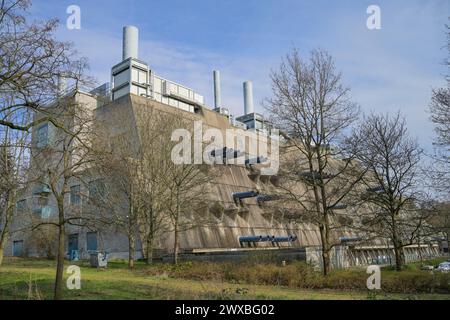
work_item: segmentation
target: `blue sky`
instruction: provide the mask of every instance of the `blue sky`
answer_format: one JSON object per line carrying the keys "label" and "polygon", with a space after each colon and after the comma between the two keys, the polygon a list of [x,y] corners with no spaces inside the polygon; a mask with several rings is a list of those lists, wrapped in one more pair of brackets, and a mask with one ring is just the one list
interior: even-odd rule
{"label": "blue sky", "polygon": [[[73,41],[81,55],[89,58],[92,74],[101,83],[109,81],[110,67],[121,60],[122,25],[133,24],[140,28],[140,58],[148,63],[157,74],[191,87],[204,95],[209,106],[213,105],[212,69],[221,69],[223,98],[222,103],[236,114],[241,114],[243,109],[242,81],[253,80],[256,110],[263,112],[259,102],[271,94],[269,72],[278,66],[281,58],[293,47],[297,47],[302,55],[308,56],[310,50],[317,47],[325,48],[335,57],[337,67],[343,72],[344,82],[350,87],[353,99],[360,104],[363,111],[394,112],[400,110],[406,116],[411,133],[418,138],[424,148],[430,149],[433,133],[427,110],[432,88],[445,85],[443,77],[446,71],[441,62],[446,58],[444,25],[449,22],[450,0],[411,0],[407,1],[353,0],[330,1],[326,0],[163,0],[133,1],[99,0],[92,1],[33,0],[32,17],[39,18],[59,17],[62,23],[58,37],[67,41]],[[71,3],[81,7],[81,30],[67,30],[64,26],[67,18],[66,9]],[[375,4],[381,8],[382,30],[368,30],[366,26],[367,6]]]}

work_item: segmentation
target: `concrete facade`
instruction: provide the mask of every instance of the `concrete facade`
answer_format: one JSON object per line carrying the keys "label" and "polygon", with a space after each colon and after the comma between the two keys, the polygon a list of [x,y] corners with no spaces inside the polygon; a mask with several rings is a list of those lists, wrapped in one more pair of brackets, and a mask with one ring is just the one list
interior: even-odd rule
{"label": "concrete facade", "polygon": [[[103,85],[90,93],[72,92],[61,99],[54,108],[70,108],[71,104],[83,104],[83,114],[75,113],[63,121],[67,128],[77,128],[79,119],[87,117],[93,121],[80,140],[95,144],[94,136],[101,134],[111,141],[122,134],[127,134],[131,145],[138,147],[140,142],[140,131],[146,113],[153,112],[167,116],[179,114],[190,123],[201,120],[204,130],[212,128],[219,130],[225,136],[228,129],[240,129],[239,136],[256,136],[256,141],[268,142],[271,129],[262,115],[254,112],[251,81],[244,84],[245,112],[243,116],[235,118],[225,112],[220,97],[219,73],[215,71],[215,102],[216,112],[205,105],[203,96],[189,88],[155,75],[146,62],[138,60],[138,31],[133,27],[126,27],[124,34],[123,60],[111,69],[111,86]],[[280,200],[267,203],[252,197],[236,201],[232,194],[250,192],[271,196],[280,192],[280,180],[277,174],[264,175],[262,169],[265,165],[223,164],[217,165],[218,175],[207,187],[208,191],[204,198],[208,203],[207,214],[211,222],[207,224],[201,224],[180,234],[179,247],[186,258],[240,256],[263,249],[267,252],[272,251],[285,252],[292,248],[292,256],[320,265],[320,232],[315,225],[304,220],[299,209],[285,204]],[[55,218],[57,212],[56,201],[42,185],[36,183],[38,177],[30,176],[30,186],[21,192],[13,225],[11,238],[6,251],[7,255],[43,256],[50,251],[56,240],[50,229],[32,233],[26,228],[37,220],[48,221]],[[106,227],[97,225],[81,226],[72,225],[67,228],[67,257],[76,254],[78,258],[88,258],[90,251],[100,250],[109,252],[113,258],[128,258],[128,238],[122,229],[112,224]],[[350,228],[342,226],[331,231],[331,241],[335,245],[333,263],[337,268],[372,263],[375,257],[392,255],[387,242],[381,239],[372,239],[368,242],[350,246],[340,245],[340,237],[358,237]],[[72,192],[65,194],[64,201],[67,215],[85,214],[100,215],[99,211],[89,201],[92,184],[103,176],[97,169],[88,165],[79,165],[77,178],[70,181],[68,187]],[[32,136],[33,145],[30,166],[39,169],[58,160],[45,155],[45,149],[40,146],[43,138],[56,142],[53,150],[58,150],[58,141],[64,139],[64,133],[52,128],[51,124],[43,124],[33,129]],[[157,254],[162,257],[171,252],[174,240],[171,232],[165,232],[156,240]],[[419,257],[420,252],[427,255],[436,254],[437,245],[425,248],[412,246],[405,249],[407,259],[412,260]],[[286,237],[289,241],[240,242],[239,237]],[[146,245],[138,238],[136,242],[136,258],[143,258]],[[333,219],[358,216],[350,209],[343,209]],[[74,152],[69,157],[72,162],[80,161],[85,155],[77,151],[75,142]],[[249,144],[241,150],[249,157],[254,156]],[[299,190],[307,190],[300,182],[295,187]],[[288,151],[279,158],[289,157]]]}
{"label": "concrete facade", "polygon": [[[314,225],[293,219],[284,209],[290,209],[257,202],[256,198],[243,199],[237,203],[233,198],[233,193],[255,190],[262,194],[276,193],[278,182],[276,176],[263,176],[257,166],[250,166],[229,164],[219,166],[220,175],[209,185],[208,200],[211,204],[209,212],[214,223],[206,225],[199,225],[180,234],[180,249],[185,259],[223,259],[229,256],[232,260],[238,249],[241,255],[260,249],[281,250],[290,249],[304,252],[295,256],[320,267],[320,232]],[[178,109],[147,98],[130,94],[111,102],[104,103],[92,95],[79,93],[74,98],[89,106],[98,122],[107,127],[108,134],[112,137],[121,133],[125,126],[137,127],[143,112],[149,109],[164,113],[182,112],[186,118],[192,121],[203,120],[205,128],[215,128],[223,131],[232,127],[226,116],[202,107],[195,113]],[[71,256],[70,249],[76,237],[77,256],[82,259],[89,257],[87,234],[95,232],[97,245],[95,249],[109,252],[112,257],[126,259],[128,255],[128,240],[123,231],[113,226],[98,228],[69,226],[67,232],[67,257]],[[343,267],[370,264],[380,257],[392,257],[392,252],[383,240],[372,240],[369,244],[354,247],[338,246],[333,251],[333,267]],[[34,190],[35,186],[31,186],[29,190],[24,190],[20,200],[28,200],[28,206],[17,212],[12,237],[6,252],[14,255],[14,245],[19,246],[18,242],[23,241],[23,254],[30,256],[41,256],[46,253],[36,247],[35,238],[27,231],[18,231],[24,226],[22,222],[35,218],[34,203],[30,201],[35,197]],[[281,236],[286,237],[296,235],[296,241],[274,244],[270,242],[243,245],[238,238],[242,236],[257,236],[260,235]],[[157,254],[161,257],[171,252],[173,244],[173,234],[164,232],[157,241]],[[71,186],[80,185],[80,195],[88,195],[88,182],[99,178],[98,174],[90,169],[83,173],[86,182],[72,181]],[[332,240],[337,243],[340,237],[351,237],[356,235],[350,230],[344,228],[333,231]],[[88,201],[83,196],[79,206],[71,206],[70,193],[66,198],[69,210],[82,210],[89,207]],[[405,249],[407,261],[419,260],[418,249],[413,246]],[[47,205],[49,218],[57,212],[54,200],[50,197]],[[142,258],[145,247],[137,238],[136,249],[136,258]],[[436,246],[421,248],[424,255],[437,255]],[[133,140],[139,141],[139,132],[135,131]],[[379,264],[386,263],[386,258],[382,259]],[[118,116],[122,121],[117,121]]]}

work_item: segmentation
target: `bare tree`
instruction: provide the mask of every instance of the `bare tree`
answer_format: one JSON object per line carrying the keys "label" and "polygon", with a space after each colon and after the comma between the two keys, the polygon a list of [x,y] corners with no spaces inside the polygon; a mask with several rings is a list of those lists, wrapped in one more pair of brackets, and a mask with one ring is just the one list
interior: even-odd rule
{"label": "bare tree", "polygon": [[[149,106],[144,110],[136,111],[135,118],[137,122],[124,123],[125,114],[119,111],[112,114],[111,118],[103,122],[106,135],[104,141],[109,141],[109,155],[103,159],[99,166],[106,179],[107,201],[110,205],[110,211],[114,213],[113,219],[116,225],[120,227],[128,237],[129,247],[129,267],[133,269],[135,258],[135,244],[139,233],[143,249],[143,254],[147,259],[147,263],[153,263],[153,252],[158,234],[165,230],[168,223],[168,218],[166,211],[168,192],[163,180],[169,168],[170,154],[170,137],[173,126],[172,115],[155,110]],[[121,123],[120,129],[117,128],[117,123]]]}
{"label": "bare tree", "polygon": [[[448,73],[446,77],[447,87],[433,89],[430,108],[431,119],[435,126],[435,130],[437,137],[435,144],[435,154],[431,156],[432,162],[428,169],[428,173],[431,177],[434,189],[445,197],[450,193],[450,117],[450,73]],[[446,25],[447,33],[447,53],[450,54],[450,27]],[[448,56],[444,63],[448,70],[450,66],[450,56]]]}
{"label": "bare tree", "polygon": [[[434,201],[428,208],[432,213],[428,221],[431,226],[438,236],[439,240],[444,240],[447,244],[447,250],[450,242],[450,203],[446,202],[438,202]],[[448,254],[450,258],[450,250],[448,250]]]}
{"label": "bare tree", "polygon": [[420,190],[418,183],[421,152],[416,140],[412,139],[408,134],[405,121],[399,113],[391,117],[387,115],[370,115],[364,118],[359,127],[354,130],[351,142],[357,151],[357,159],[362,167],[367,167],[369,171],[362,180],[365,190],[360,193],[360,198],[366,206],[364,211],[361,211],[364,221],[362,228],[364,231],[385,239],[392,243],[395,255],[396,269],[400,271],[404,263],[403,247],[418,242],[419,237],[423,236],[424,226],[427,219],[426,211],[418,207],[423,199],[423,194]]}
{"label": "bare tree", "polygon": [[[39,182],[49,188],[57,203],[58,219],[54,221],[47,221],[46,224],[52,224],[58,228],[58,260],[55,287],[55,299],[61,299],[64,256],[65,225],[76,220],[65,216],[64,197],[67,192],[68,182],[83,165],[83,151],[78,155],[72,154],[75,148],[85,147],[85,129],[80,129],[80,125],[68,119],[68,114],[79,116],[72,103],[64,105],[67,101],[60,98],[69,91],[76,94],[81,87],[91,84],[84,75],[86,60],[77,58],[71,44],[57,41],[54,35],[59,23],[57,19],[30,23],[26,18],[31,4],[30,0],[5,0],[0,2],[0,125],[14,130],[25,131],[36,130],[38,126],[44,125],[54,128],[60,135],[56,146],[32,149],[33,157],[39,156],[45,165],[32,167],[33,182]],[[66,85],[71,90],[63,90]]]}
{"label": "bare tree", "polygon": [[25,181],[24,170],[27,165],[29,141],[29,134],[26,132],[12,130],[8,127],[0,127],[0,265],[2,264],[4,249],[9,237],[18,195],[19,191],[23,186]]}
{"label": "bare tree", "polygon": [[[432,122],[436,125],[435,129],[438,137],[438,144],[445,147],[450,147],[450,86],[449,88],[450,80],[450,74],[447,74],[446,78],[447,86],[446,88],[438,88],[433,90],[433,91],[430,109],[431,113],[431,118]],[[450,26],[446,25],[447,43],[447,54],[450,54]],[[444,64],[448,69],[450,66],[450,56],[447,56]]]}
{"label": "bare tree", "polygon": [[171,116],[171,123],[167,152],[165,155],[168,166],[161,181],[168,192],[165,207],[165,211],[169,218],[170,226],[170,230],[173,234],[173,263],[177,265],[179,256],[179,239],[180,233],[185,232],[200,225],[211,221],[208,212],[208,208],[207,199],[209,195],[210,184],[216,176],[217,172],[213,166],[205,164],[197,164],[193,161],[194,157],[193,138],[192,121],[184,118],[182,113],[180,112]]}
{"label": "bare tree", "polygon": [[[153,251],[157,237],[162,231],[174,233],[174,261],[177,261],[179,236],[180,232],[196,227],[207,207],[205,200],[207,184],[214,177],[212,168],[190,163],[173,163],[172,158],[172,149],[178,141],[171,141],[172,133],[181,128],[189,135],[187,145],[191,147],[190,133],[187,128],[192,127],[192,122],[175,109],[167,112],[148,106],[144,109],[135,111],[133,120],[127,121],[123,120],[131,118],[124,115],[127,111],[110,113],[102,121],[103,130],[106,134],[102,141],[109,142],[109,150],[110,154],[101,165],[107,184],[107,192],[111,198],[108,202],[114,215],[115,222],[126,233],[129,240],[129,267],[134,265],[134,257],[136,237],[140,234],[148,264],[153,260]],[[192,159],[191,148],[184,151]],[[116,124],[121,123],[120,128]]]}
{"label": "bare tree", "polygon": [[11,178],[14,176],[11,173],[13,164],[12,157],[8,149],[1,147],[0,150],[0,174],[1,178],[0,191],[0,265],[2,264],[5,246],[8,239],[10,225],[12,221],[12,216],[13,216],[15,200],[14,193],[16,191],[16,187],[12,183]]}
{"label": "bare tree", "polygon": [[[38,21],[30,24],[27,20],[27,12],[31,4],[31,0],[5,0],[0,2],[0,126],[7,126],[15,130],[29,131],[33,127],[46,122],[51,122],[54,126],[59,126],[55,116],[45,107],[55,100],[63,78],[77,81],[77,75],[73,73],[73,64],[81,61],[75,57],[75,53],[71,44],[57,41],[54,36],[55,31],[58,25],[58,20]],[[32,117],[36,113],[40,113],[41,117]]]}
{"label": "bare tree", "polygon": [[445,88],[441,88],[433,90],[432,100],[430,108],[431,114],[431,118],[433,122],[436,126],[435,130],[437,134],[438,139],[437,144],[443,147],[450,148],[450,87]]}
{"label": "bare tree", "polygon": [[280,187],[285,191],[285,201],[290,201],[301,210],[304,219],[315,224],[320,231],[322,251],[323,271],[325,275],[331,271],[330,252],[335,244],[332,240],[332,230],[340,227],[332,217],[337,210],[342,209],[346,197],[356,184],[362,175],[352,163],[352,157],[348,151],[340,147],[344,131],[357,117],[359,108],[349,99],[349,89],[342,85],[342,75],[336,71],[332,57],[321,49],[312,51],[309,60],[302,60],[297,50],[294,49],[282,62],[279,69],[271,73],[273,97],[266,100],[266,108],[270,113],[272,122],[283,131],[288,141],[286,149],[287,153],[281,174],[283,182]]}
{"label": "bare tree", "polygon": [[166,211],[168,193],[165,186],[162,182],[170,166],[168,162],[170,159],[169,143],[172,126],[171,119],[168,115],[154,111],[142,118],[140,126],[140,146],[137,154],[136,165],[139,171],[137,178],[137,182],[139,193],[139,225],[141,237],[143,239],[144,255],[148,264],[153,263],[153,254],[157,236],[168,230],[168,221]]}
{"label": "bare tree", "polygon": [[140,191],[135,179],[139,171],[136,165],[128,143],[128,139],[120,141],[120,147],[118,147],[119,141],[115,140],[116,146],[113,154],[108,157],[104,158],[101,164],[101,169],[104,189],[104,193],[100,201],[110,208],[112,223],[127,235],[128,241],[128,265],[130,269],[134,268],[135,260],[136,245],[138,230],[139,206],[140,206],[138,194]]}
{"label": "bare tree", "polygon": [[63,276],[65,253],[65,245],[66,229],[68,225],[77,226],[84,226],[91,225],[101,218],[94,213],[84,212],[77,210],[69,210],[69,205],[66,198],[70,191],[70,183],[77,180],[84,181],[87,172],[94,162],[96,153],[91,141],[94,135],[92,128],[93,118],[93,110],[97,105],[85,102],[76,89],[69,95],[59,100],[56,104],[48,107],[54,114],[58,114],[59,127],[53,127],[49,122],[45,128],[46,134],[41,134],[41,128],[35,128],[30,169],[29,183],[41,190],[42,197],[49,203],[54,199],[56,211],[56,216],[47,217],[32,225],[33,230],[49,225],[56,227],[58,231],[57,269],[55,282],[54,299],[58,300],[62,298]]}
{"label": "bare tree", "polygon": [[[29,241],[32,241],[35,247],[39,257],[45,257],[48,259],[54,260],[57,256],[58,250],[58,230],[55,226],[51,225],[42,225],[39,227],[35,228],[30,232],[29,237]],[[41,222],[36,221],[36,225]]]}
{"label": "bare tree", "polygon": [[207,210],[208,206],[205,198],[208,197],[208,184],[212,179],[213,174],[208,171],[213,169],[207,165],[181,164],[177,164],[172,167],[173,169],[168,171],[168,174],[165,179],[165,184],[168,188],[169,194],[169,198],[166,207],[170,218],[171,228],[174,237],[173,248],[173,263],[178,264],[179,246],[179,237],[180,233],[191,229],[210,221]]}

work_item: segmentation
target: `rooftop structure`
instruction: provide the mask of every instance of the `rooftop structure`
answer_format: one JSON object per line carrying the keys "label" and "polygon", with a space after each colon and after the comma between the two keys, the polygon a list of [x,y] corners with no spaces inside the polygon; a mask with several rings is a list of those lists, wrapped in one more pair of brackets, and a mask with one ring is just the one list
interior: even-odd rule
{"label": "rooftop structure", "polygon": [[[139,45],[139,30],[133,26],[125,26],[123,30],[123,61],[112,67],[111,74],[111,85],[105,84],[93,91],[98,94],[108,95],[106,89],[110,88],[111,92],[110,98],[114,101],[128,94],[133,94],[155,100],[164,104],[194,113],[201,108],[206,108],[204,96],[190,88],[162,77],[154,73],[148,63],[139,59],[138,51]],[[247,81],[243,83],[244,96],[244,116],[236,116],[231,114],[228,108],[223,106],[221,92],[221,85],[220,70],[213,70],[214,97],[214,111],[227,117],[231,125],[243,129],[255,129],[260,130],[267,129],[263,115],[254,113],[253,90],[253,85],[251,81]]]}

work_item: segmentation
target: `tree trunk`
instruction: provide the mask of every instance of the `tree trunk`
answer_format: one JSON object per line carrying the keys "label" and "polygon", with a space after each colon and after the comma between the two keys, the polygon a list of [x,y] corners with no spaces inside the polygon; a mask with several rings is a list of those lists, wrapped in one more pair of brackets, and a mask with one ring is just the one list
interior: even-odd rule
{"label": "tree trunk", "polygon": [[146,263],[149,265],[153,264],[154,239],[154,237],[155,233],[153,221],[154,223],[154,212],[152,208],[146,213],[148,214],[147,219],[147,228],[148,226],[146,237]]}
{"label": "tree trunk", "polygon": [[327,276],[331,271],[331,261],[329,243],[328,238],[326,234],[327,233],[326,228],[324,225],[319,228],[320,232],[322,245],[322,256],[323,272],[324,276]]}
{"label": "tree trunk", "polygon": [[176,266],[178,263],[178,249],[179,251],[178,244],[179,231],[178,229],[179,225],[180,209],[180,204],[179,193],[177,189],[176,198],[176,212],[174,228],[174,253],[173,262]]}
{"label": "tree trunk", "polygon": [[146,247],[147,255],[147,264],[149,265],[153,264],[153,257],[154,243],[153,234],[149,234],[147,238],[147,249]]}
{"label": "tree trunk", "polygon": [[134,199],[130,197],[129,201],[130,205],[128,219],[128,233],[129,247],[128,252],[129,250],[128,267],[131,269],[133,269],[135,265],[135,233],[135,210],[133,200]]}
{"label": "tree trunk", "polygon": [[5,245],[3,241],[0,244],[0,266],[2,266],[4,254],[4,247]]}
{"label": "tree trunk", "polygon": [[4,255],[4,249],[6,245],[6,243],[8,239],[8,232],[6,224],[0,236],[0,266],[2,266]]}
{"label": "tree trunk", "polygon": [[447,252],[450,259],[450,240],[449,242],[450,238],[450,234],[448,233],[446,234],[447,246]]}
{"label": "tree trunk", "polygon": [[134,234],[132,230],[130,230],[129,239],[129,259],[128,265],[130,269],[133,269],[135,265],[135,239]]}
{"label": "tree trunk", "polygon": [[63,278],[64,269],[65,247],[65,224],[60,222],[59,229],[58,245],[57,264],[57,269],[55,282],[54,293],[54,300],[62,300]]}
{"label": "tree trunk", "polygon": [[[317,186],[313,187],[317,215],[321,215],[321,218],[323,222],[319,225],[319,229],[321,238],[322,258],[323,272],[324,276],[328,275],[331,271],[329,247],[328,220],[328,216],[326,210],[327,210],[325,202],[320,198]],[[314,172],[312,163],[310,161],[310,172]],[[324,190],[320,190],[323,197],[324,195]],[[321,205],[323,210],[323,214],[321,211]]]}
{"label": "tree trunk", "polygon": [[403,248],[397,242],[395,245],[394,243],[394,248],[396,267],[396,271],[401,271],[403,266],[404,261],[403,252]]}
{"label": "tree trunk", "polygon": [[12,218],[14,210],[15,199],[16,198],[12,196],[13,192],[8,192],[6,206],[5,218],[5,222],[3,228],[3,229],[0,234],[0,266],[2,265],[4,256],[4,249],[8,240],[9,236],[9,224]]}
{"label": "tree trunk", "polygon": [[418,249],[419,261],[421,261],[422,263],[423,259],[422,252],[420,242],[420,238],[418,241]]}
{"label": "tree trunk", "polygon": [[174,254],[173,261],[175,265],[178,264],[178,232],[178,220],[175,224],[174,233]]}
{"label": "tree trunk", "polygon": [[322,255],[324,267],[323,268],[323,272],[324,276],[326,276],[331,272],[330,251],[329,249],[325,249],[324,247],[323,251],[324,250]]}
{"label": "tree trunk", "polygon": [[[321,160],[321,156],[319,148],[317,148],[316,157],[318,168],[319,176],[319,182],[314,177],[314,184],[313,189],[316,209],[318,217],[320,215],[321,222],[319,228],[321,239],[322,255],[323,275],[326,276],[331,272],[330,244],[329,235],[329,223],[327,203],[326,191],[324,186],[322,177],[323,171],[323,165]],[[312,157],[309,161],[309,170],[311,173],[315,172]]]}
{"label": "tree trunk", "polygon": [[397,225],[395,219],[395,214],[391,212],[392,220],[392,239],[394,247],[395,261],[396,265],[395,267],[396,271],[401,271],[404,262],[403,255],[403,247],[401,241],[398,236],[397,229]]}

